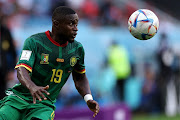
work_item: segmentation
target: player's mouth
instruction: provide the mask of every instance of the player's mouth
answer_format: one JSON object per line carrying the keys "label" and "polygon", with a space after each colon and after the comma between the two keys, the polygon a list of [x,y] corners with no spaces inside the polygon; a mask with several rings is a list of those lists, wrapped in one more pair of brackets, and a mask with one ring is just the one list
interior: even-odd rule
{"label": "player's mouth", "polygon": [[77,34],[78,33],[74,33],[73,35],[72,33],[72,38],[75,38]]}

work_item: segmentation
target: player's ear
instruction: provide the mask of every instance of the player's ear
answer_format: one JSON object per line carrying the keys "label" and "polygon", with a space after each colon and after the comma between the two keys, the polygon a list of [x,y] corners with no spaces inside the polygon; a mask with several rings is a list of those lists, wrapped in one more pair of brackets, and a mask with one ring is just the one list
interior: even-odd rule
{"label": "player's ear", "polygon": [[52,21],[53,25],[54,26],[58,28],[59,24],[59,21],[53,19]]}

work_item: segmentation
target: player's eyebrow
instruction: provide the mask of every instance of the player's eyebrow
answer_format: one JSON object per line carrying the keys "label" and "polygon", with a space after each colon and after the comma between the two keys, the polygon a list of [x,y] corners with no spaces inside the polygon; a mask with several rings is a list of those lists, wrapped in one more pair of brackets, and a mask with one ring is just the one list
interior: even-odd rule
{"label": "player's eyebrow", "polygon": [[74,23],[78,23],[78,19],[70,19],[70,22]]}

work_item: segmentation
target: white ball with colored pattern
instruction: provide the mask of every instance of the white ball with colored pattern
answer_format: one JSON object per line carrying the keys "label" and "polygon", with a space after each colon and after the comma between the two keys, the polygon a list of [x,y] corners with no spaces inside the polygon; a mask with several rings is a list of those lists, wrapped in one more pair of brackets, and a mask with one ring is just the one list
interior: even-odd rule
{"label": "white ball with colored pattern", "polygon": [[157,16],[150,10],[146,9],[141,9],[137,10],[133,13],[132,14],[129,18],[128,23],[128,28],[131,34],[136,38],[140,40],[147,40],[153,37],[157,32],[159,28],[159,20]]}

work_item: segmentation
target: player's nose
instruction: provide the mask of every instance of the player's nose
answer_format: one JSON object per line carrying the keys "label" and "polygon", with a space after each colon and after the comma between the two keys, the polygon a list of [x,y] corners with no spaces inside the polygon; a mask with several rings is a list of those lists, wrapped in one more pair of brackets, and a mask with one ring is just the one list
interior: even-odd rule
{"label": "player's nose", "polygon": [[74,25],[73,27],[73,31],[78,31],[78,29],[77,25]]}

